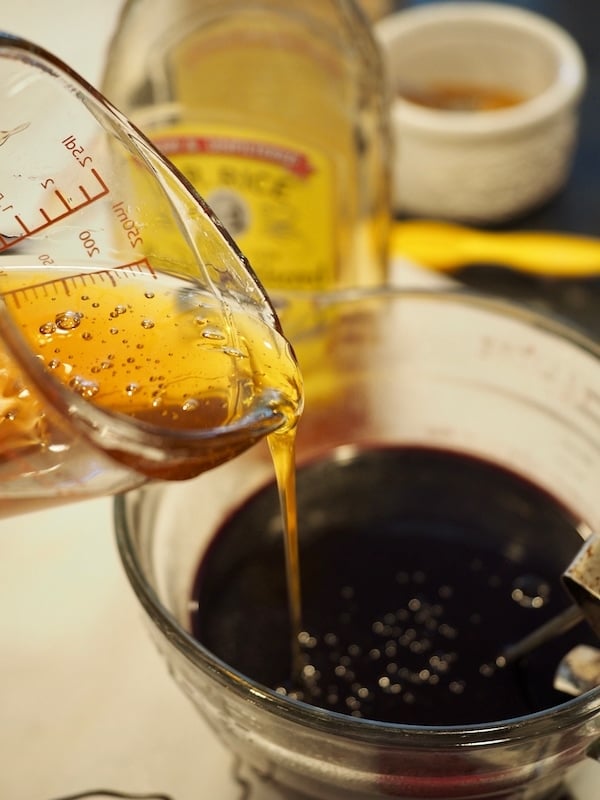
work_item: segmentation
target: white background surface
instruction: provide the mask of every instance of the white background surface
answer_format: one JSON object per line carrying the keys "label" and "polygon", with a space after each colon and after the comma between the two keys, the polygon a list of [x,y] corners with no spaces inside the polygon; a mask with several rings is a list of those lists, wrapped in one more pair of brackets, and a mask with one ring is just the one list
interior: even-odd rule
{"label": "white background surface", "polygon": [[[114,545],[111,500],[100,500],[0,521],[0,800],[48,800],[101,787],[133,792],[165,792],[177,800],[227,800],[242,796],[230,775],[230,759],[186,699],[172,683],[143,626],[142,614],[123,574]],[[0,27],[48,48],[97,86],[106,50],[121,0],[4,0],[0,13]],[[576,773],[573,784],[577,800],[599,799],[600,767],[590,763]]]}

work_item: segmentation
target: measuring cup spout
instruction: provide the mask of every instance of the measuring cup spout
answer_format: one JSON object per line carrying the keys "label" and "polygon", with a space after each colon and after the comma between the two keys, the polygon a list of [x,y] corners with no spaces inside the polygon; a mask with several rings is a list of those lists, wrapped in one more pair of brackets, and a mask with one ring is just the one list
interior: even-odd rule
{"label": "measuring cup spout", "polygon": [[203,199],[146,138],[95,89],[52,54],[27,41],[0,32],[0,157],[4,162],[0,240],[0,513],[12,513],[42,504],[125,490],[149,478],[186,479],[227,460],[274,431],[295,424],[301,405],[301,383],[295,359],[267,295],[244,256]]}

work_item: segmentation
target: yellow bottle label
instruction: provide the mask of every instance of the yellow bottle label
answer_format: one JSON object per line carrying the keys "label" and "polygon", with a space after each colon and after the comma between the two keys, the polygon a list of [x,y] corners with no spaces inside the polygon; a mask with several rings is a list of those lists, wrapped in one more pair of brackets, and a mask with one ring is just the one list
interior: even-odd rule
{"label": "yellow bottle label", "polygon": [[214,211],[247,257],[266,288],[313,290],[331,289],[336,280],[335,202],[332,163],[321,153],[295,144],[287,140],[250,131],[241,132],[223,127],[180,124],[149,131],[153,142],[189,180]]}

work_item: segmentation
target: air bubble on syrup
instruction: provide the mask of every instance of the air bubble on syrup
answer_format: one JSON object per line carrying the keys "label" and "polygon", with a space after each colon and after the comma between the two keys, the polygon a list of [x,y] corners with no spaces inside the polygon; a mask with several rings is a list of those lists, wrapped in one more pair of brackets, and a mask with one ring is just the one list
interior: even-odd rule
{"label": "air bubble on syrup", "polygon": [[435,672],[439,674],[443,674],[447,673],[450,668],[452,657],[448,654],[437,654],[430,657],[429,662],[430,666]]}
{"label": "air bubble on syrup", "polygon": [[345,700],[346,706],[352,711],[358,711],[360,707],[360,701],[356,698],[352,696],[348,696]]}
{"label": "air bubble on syrup", "polygon": [[384,650],[386,657],[390,658],[394,658],[397,654],[397,645],[393,642],[388,642],[386,645]]}
{"label": "air bubble on syrup", "polygon": [[152,329],[155,325],[154,321],[150,319],[146,318],[141,321],[141,326],[145,329]]}
{"label": "air bubble on syrup", "polygon": [[41,334],[46,335],[50,335],[56,332],[56,326],[54,322],[44,322],[38,329]]}
{"label": "air bubble on syrup", "polygon": [[208,340],[215,341],[222,341],[226,339],[225,334],[221,330],[217,328],[212,327],[205,329],[202,333],[202,337]]}
{"label": "air bubble on syrup", "polygon": [[127,395],[131,397],[132,396],[138,391],[139,391],[140,387],[138,384],[134,383],[130,383],[125,387],[125,391]]}
{"label": "air bubble on syrup", "polygon": [[93,397],[98,393],[100,388],[98,383],[91,381],[80,376],[74,376],[69,383],[69,387],[75,391],[78,394],[86,399],[89,399]]}
{"label": "air bubble on syrup", "polygon": [[303,667],[302,672],[302,678],[310,680],[318,680],[319,674],[316,669],[314,665],[308,664]]}
{"label": "air bubble on syrup", "polygon": [[549,601],[550,589],[548,582],[537,576],[532,574],[526,574],[516,578],[512,585],[511,598],[522,607],[527,608],[541,608]]}
{"label": "air bubble on syrup", "polygon": [[200,401],[196,398],[188,398],[183,402],[181,406],[181,410],[185,412],[189,412],[197,410],[200,406]]}
{"label": "air bubble on syrup", "polygon": [[438,632],[443,636],[448,639],[455,639],[458,633],[456,628],[445,623],[443,623],[438,627]]}
{"label": "air bubble on syrup", "polygon": [[78,312],[69,310],[69,311],[62,312],[56,316],[55,321],[57,329],[67,331],[77,328],[80,324],[84,315]]}
{"label": "air bubble on syrup", "polygon": [[230,347],[224,347],[222,352],[235,358],[247,358],[246,354],[236,348]]}
{"label": "air bubble on syrup", "polygon": [[118,305],[113,309],[115,310],[111,311],[109,315],[111,318],[115,318],[126,313],[127,311],[127,307],[123,305]]}
{"label": "air bubble on syrup", "polygon": [[301,631],[298,635],[298,641],[300,645],[307,648],[312,649],[316,647],[318,643],[317,639],[308,632],[306,631]]}
{"label": "air bubble on syrup", "polygon": [[421,654],[428,650],[431,645],[429,641],[425,639],[420,640],[415,640],[409,644],[409,648],[410,652],[417,654]]}
{"label": "air bubble on syrup", "polygon": [[48,369],[53,370],[58,369],[61,365],[61,361],[57,359],[51,359],[48,363],[47,365]]}

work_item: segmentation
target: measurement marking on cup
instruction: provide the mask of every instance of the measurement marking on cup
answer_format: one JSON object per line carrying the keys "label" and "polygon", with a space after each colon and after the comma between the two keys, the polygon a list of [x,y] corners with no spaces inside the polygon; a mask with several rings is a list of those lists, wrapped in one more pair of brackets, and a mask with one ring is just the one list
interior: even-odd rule
{"label": "measurement marking on cup", "polygon": [[113,268],[90,272],[54,279],[6,292],[0,293],[1,297],[15,308],[20,309],[31,297],[36,298],[42,294],[47,297],[49,290],[68,297],[74,292],[98,283],[109,282],[116,287],[120,281],[142,276],[150,277],[156,279],[156,274],[146,258]]}
{"label": "measurement marking on cup", "polygon": [[43,220],[41,224],[30,225],[25,222],[22,214],[14,214],[14,218],[24,234],[9,237],[0,234],[0,252],[14,246],[21,241],[34,234],[38,233],[54,223],[64,219],[79,210],[109,194],[109,188],[96,170],[91,167],[90,172],[98,184],[91,192],[82,183],[77,187],[83,199],[79,202],[69,202],[59,188],[52,192],[66,210],[62,213],[52,216],[43,208],[38,209]]}

